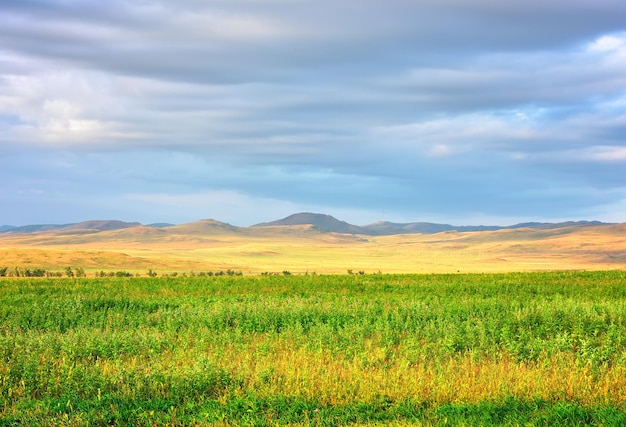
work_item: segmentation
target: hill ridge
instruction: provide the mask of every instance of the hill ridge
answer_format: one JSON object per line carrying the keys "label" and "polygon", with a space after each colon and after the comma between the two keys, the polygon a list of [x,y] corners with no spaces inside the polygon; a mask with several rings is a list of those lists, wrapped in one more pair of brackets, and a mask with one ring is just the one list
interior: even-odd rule
{"label": "hill ridge", "polygon": [[136,227],[166,228],[173,231],[204,234],[219,231],[226,231],[234,233],[266,227],[283,227],[309,225],[318,232],[376,236],[407,234],[432,234],[444,232],[472,232],[506,230],[526,228],[546,230],[570,227],[615,225],[615,223],[607,223],[599,221],[568,221],[555,223],[543,222],[525,222],[507,226],[471,225],[458,226],[444,223],[418,222],[399,223],[386,221],[379,221],[361,226],[351,224],[326,214],[307,212],[299,212],[278,220],[260,223],[247,227],[238,227],[225,222],[209,218],[181,224],[157,223],[146,225],[136,222],[127,222],[116,220],[89,220],[76,223],[60,224],[36,224],[21,226],[13,226],[5,225],[0,227],[0,233],[72,232],[70,233],[110,231]]}
{"label": "hill ridge", "polygon": [[254,225],[251,227],[289,226],[298,225],[312,225],[314,229],[324,232],[332,232],[346,234],[365,234],[363,228],[337,219],[331,215],[307,212],[303,212],[301,213],[296,213],[282,219]]}
{"label": "hill ridge", "polygon": [[118,220],[89,220],[67,226],[62,228],[62,230],[67,231],[89,230],[94,231],[108,231],[141,226],[142,224],[138,222],[126,222]]}

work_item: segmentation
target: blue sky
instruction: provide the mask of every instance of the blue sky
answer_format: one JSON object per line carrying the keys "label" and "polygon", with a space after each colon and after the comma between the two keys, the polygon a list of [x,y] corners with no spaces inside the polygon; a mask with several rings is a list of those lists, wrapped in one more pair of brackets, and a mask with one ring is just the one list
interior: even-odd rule
{"label": "blue sky", "polygon": [[207,217],[245,226],[302,211],[323,212],[361,226],[382,219],[399,222],[419,221],[503,225],[532,220],[547,221],[589,219],[626,222],[626,3],[622,0],[501,0],[208,0],[153,1],[0,0],[0,224],[63,223],[94,219],[181,223]]}

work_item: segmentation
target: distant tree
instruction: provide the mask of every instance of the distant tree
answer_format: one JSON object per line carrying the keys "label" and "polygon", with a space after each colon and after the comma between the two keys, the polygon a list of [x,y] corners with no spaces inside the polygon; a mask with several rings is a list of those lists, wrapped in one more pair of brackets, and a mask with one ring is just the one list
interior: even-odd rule
{"label": "distant tree", "polygon": [[5,277],[7,273],[8,267],[0,267],[0,277]]}
{"label": "distant tree", "polygon": [[148,273],[147,273],[149,277],[156,277],[157,275],[157,273],[151,269],[149,269]]}
{"label": "distant tree", "polygon": [[283,275],[288,276],[292,274],[290,271],[286,270],[284,270],[283,273]]}
{"label": "distant tree", "polygon": [[37,268],[38,269],[34,269],[31,273],[32,277],[42,277],[46,276],[46,271],[45,269]]}
{"label": "distant tree", "polygon": [[115,277],[131,277],[132,275],[131,273],[124,271],[118,271],[116,272],[115,273]]}
{"label": "distant tree", "polygon": [[78,277],[85,277],[86,275],[83,268],[81,267],[76,267],[75,270],[75,276]]}
{"label": "distant tree", "polygon": [[68,267],[65,269],[65,273],[67,277],[73,277],[75,276],[74,272],[71,267]]}

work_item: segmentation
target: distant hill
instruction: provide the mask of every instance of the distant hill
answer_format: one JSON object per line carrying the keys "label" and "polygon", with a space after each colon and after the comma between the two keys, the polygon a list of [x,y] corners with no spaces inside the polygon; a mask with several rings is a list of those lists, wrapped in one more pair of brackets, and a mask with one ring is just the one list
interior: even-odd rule
{"label": "distant hill", "polygon": [[365,230],[364,234],[375,235],[388,235],[418,233],[427,234],[431,234],[450,231],[465,232],[495,231],[500,230],[525,228],[542,229],[547,230],[567,227],[580,226],[610,225],[610,224],[597,221],[568,221],[570,222],[552,223],[529,222],[506,226],[486,226],[482,225],[474,226],[456,226],[448,224],[443,224],[423,222],[403,223],[379,222],[367,225],[361,228]]}
{"label": "distant hill", "polygon": [[521,223],[514,225],[506,227],[501,227],[507,229],[529,228],[542,229],[551,229],[568,227],[579,226],[587,226],[610,225],[616,225],[613,223],[606,223],[598,221],[566,221],[568,222],[552,223],[547,223],[533,222]]}
{"label": "distant hill", "polygon": [[362,226],[366,234],[381,236],[396,234],[405,234],[418,233],[429,234],[440,233],[446,231],[459,231],[458,227],[448,224],[437,224],[429,222],[421,222],[399,223],[384,221],[380,221],[373,224]]}
{"label": "distant hill", "polygon": [[282,226],[305,225],[311,225],[317,230],[324,232],[332,232],[346,234],[367,234],[363,228],[358,226],[352,225],[346,222],[337,219],[329,215],[312,213],[296,213],[280,220],[257,224],[252,227],[271,227]]}
{"label": "distant hill", "polygon": [[454,231],[459,232],[469,232],[492,231],[507,229],[532,228],[539,229],[552,229],[576,226],[610,225],[609,224],[597,221],[575,221],[556,223],[542,223],[536,222],[522,223],[509,226],[487,226],[483,225],[473,226],[458,226],[447,224],[432,223],[426,222],[396,223],[383,221],[363,226],[356,226],[337,219],[329,215],[312,213],[298,213],[279,220],[257,224],[252,227],[273,227],[299,225],[311,225],[316,229],[323,232],[331,232],[347,234],[359,234],[375,236],[406,234],[431,234]]}
{"label": "distant hill", "polygon": [[168,223],[151,223],[153,224],[148,224],[146,225],[147,227],[160,228],[170,227],[175,225],[176,224]]}
{"label": "distant hill", "polygon": [[[378,236],[406,234],[432,234],[444,232],[473,232],[507,230],[527,228],[541,230],[549,230],[570,227],[613,225],[597,221],[572,221],[556,223],[529,222],[506,226],[466,225],[462,226],[425,222],[398,223],[382,221],[362,226],[353,225],[329,215],[316,213],[305,212],[294,214],[279,220],[257,224],[250,227],[239,227],[223,222],[212,219],[205,219],[193,222],[177,225],[166,223],[155,223],[145,226],[137,222],[127,222],[115,220],[93,220],[67,224],[45,224],[21,226],[17,227],[6,225],[0,227],[0,233],[21,233],[54,232],[64,234],[71,234],[92,233],[128,229],[140,227],[167,230],[169,234],[204,235],[229,234],[236,233],[257,233],[263,230],[263,235],[276,232],[280,229],[281,234],[299,233],[303,232],[302,226],[307,226],[309,231],[314,230],[319,233],[336,233],[340,234]],[[140,234],[149,234],[149,230],[143,229]]]}
{"label": "distant hill", "polygon": [[74,224],[35,224],[33,225],[29,225],[14,227],[5,230],[0,231],[2,232],[29,233],[45,231],[49,231],[58,230],[72,225]]}
{"label": "distant hill", "polygon": [[223,233],[237,233],[241,228],[226,223],[211,219],[204,219],[198,221],[167,227],[167,231],[176,234],[196,234],[201,235]]}
{"label": "distant hill", "polygon": [[10,226],[3,226],[0,228],[0,232],[25,233],[29,233],[53,231],[71,232],[88,231],[107,231],[133,227],[140,226],[141,224],[137,222],[130,223],[116,220],[91,220],[78,223],[58,224],[42,224],[28,225],[16,227]]}
{"label": "distant hill", "polygon": [[91,220],[70,225],[62,228],[63,231],[75,231],[79,230],[102,231],[108,231],[141,226],[141,224],[137,222],[126,222],[115,220]]}

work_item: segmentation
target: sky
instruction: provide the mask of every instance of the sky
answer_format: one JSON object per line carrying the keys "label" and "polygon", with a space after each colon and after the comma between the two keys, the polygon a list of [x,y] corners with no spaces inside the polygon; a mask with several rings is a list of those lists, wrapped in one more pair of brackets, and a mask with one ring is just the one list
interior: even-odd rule
{"label": "sky", "polygon": [[400,222],[428,221],[467,225],[506,225],[527,221],[596,220],[626,222],[626,3],[622,0],[131,0],[0,0],[0,224],[69,223],[92,219],[181,223],[208,217],[242,226],[278,219],[297,212],[326,213],[359,226],[381,220]]}

